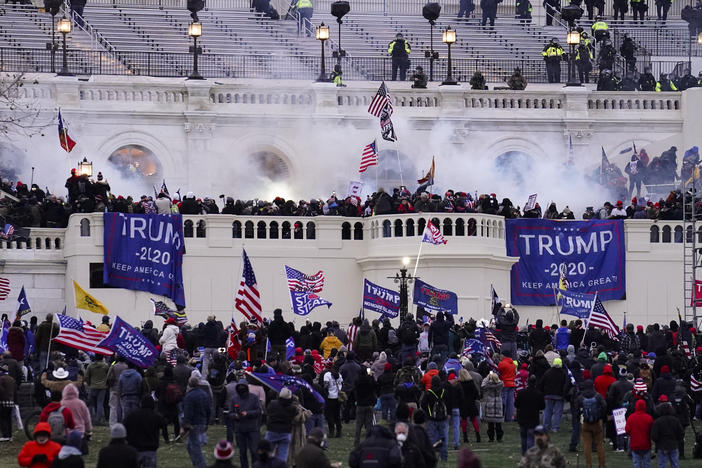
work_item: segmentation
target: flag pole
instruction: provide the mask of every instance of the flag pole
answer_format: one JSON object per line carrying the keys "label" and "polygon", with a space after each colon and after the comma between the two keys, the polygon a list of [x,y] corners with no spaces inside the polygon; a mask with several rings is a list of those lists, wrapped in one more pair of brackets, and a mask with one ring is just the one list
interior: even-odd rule
{"label": "flag pole", "polygon": [[413,277],[416,277],[417,267],[418,269],[418,263],[420,258],[423,245],[424,244],[423,239],[423,234],[422,237],[420,241],[420,245],[417,256],[413,273]]}
{"label": "flag pole", "polygon": [[582,346],[583,345],[588,328],[590,320],[591,315],[598,297],[598,292],[596,291],[595,297],[593,300],[591,307],[590,312],[585,323],[585,333],[583,334],[583,338],[580,345]]}
{"label": "flag pole", "polygon": [[555,303],[554,304],[556,307],[555,315],[556,315],[557,322],[559,325],[560,327],[560,312],[558,308],[558,299],[555,288],[554,288],[552,284],[552,290],[554,295],[554,299]]}
{"label": "flag pole", "polygon": [[399,153],[397,138],[394,142],[395,144],[395,150],[398,163],[399,171],[400,171],[401,185],[404,186],[403,174],[401,164]]}
{"label": "flag pole", "polygon": [[49,341],[47,349],[47,358],[44,369],[48,368],[48,364],[50,359],[51,348],[51,344],[53,339],[53,328],[54,318],[52,313],[52,318],[49,337]]}

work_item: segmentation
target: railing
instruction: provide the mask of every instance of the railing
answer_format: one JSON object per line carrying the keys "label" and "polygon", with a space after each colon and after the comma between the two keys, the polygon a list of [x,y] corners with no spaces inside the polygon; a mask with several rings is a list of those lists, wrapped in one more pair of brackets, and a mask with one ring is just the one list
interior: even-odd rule
{"label": "railing", "polygon": [[618,44],[621,36],[625,33],[634,39],[636,43],[646,48],[646,51],[652,56],[675,56],[677,57],[686,56],[690,51],[692,56],[702,56],[702,47],[698,45],[696,36],[690,36],[689,28],[676,28],[668,27],[664,28],[656,27],[630,26],[625,25],[623,26],[613,26],[615,42]]}
{"label": "railing", "polygon": [[22,239],[9,241],[5,240],[0,240],[0,249],[5,250],[22,250],[45,251],[62,251],[64,245],[65,229],[37,228],[30,228],[30,233],[28,239]]}

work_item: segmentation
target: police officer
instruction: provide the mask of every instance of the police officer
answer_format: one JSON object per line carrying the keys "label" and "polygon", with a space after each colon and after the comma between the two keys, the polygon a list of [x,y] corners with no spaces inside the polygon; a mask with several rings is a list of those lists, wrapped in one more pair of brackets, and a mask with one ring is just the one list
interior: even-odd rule
{"label": "police officer", "polygon": [[638,48],[632,38],[630,38],[625,32],[622,43],[620,47],[620,53],[625,60],[626,64],[626,70],[631,71],[635,70],[636,63],[636,59],[635,54]]}
{"label": "police officer", "polygon": [[655,91],[657,92],[661,92],[678,91],[678,89],[674,83],[669,79],[667,74],[662,73],[659,80],[656,84]]}
{"label": "police officer", "polygon": [[560,64],[564,50],[558,43],[558,39],[554,37],[543,49],[542,54],[546,63],[546,67],[548,80],[549,83],[560,83]]}
{"label": "police officer", "polygon": [[599,42],[609,37],[610,35],[609,31],[609,27],[606,22],[605,23],[599,15],[591,27],[592,36]]}
{"label": "police officer", "polygon": [[410,78],[413,82],[412,88],[421,89],[427,89],[427,77],[423,70],[423,67],[417,66],[414,74]]}
{"label": "police officer", "polygon": [[400,81],[405,81],[407,69],[409,68],[409,55],[411,52],[410,44],[406,41],[401,33],[398,33],[395,40],[390,43],[388,47],[388,53],[392,58],[392,79],[394,82],[397,78],[398,68],[400,73]]}
{"label": "police officer", "polygon": [[529,0],[516,0],[516,6],[515,4],[516,12],[516,16],[520,21],[522,23],[531,23],[532,17],[532,5]]}
{"label": "police officer", "polygon": [[627,0],[614,0],[613,5],[614,15],[613,19],[616,21],[619,16],[622,21],[626,18],[623,17],[628,10]]}
{"label": "police officer", "polygon": [[597,8],[597,14],[598,18],[602,13],[603,8],[604,10],[604,0],[585,0],[585,3],[588,14],[588,19],[593,21],[594,13],[594,9]]}
{"label": "police officer", "polygon": [[633,18],[635,22],[639,19],[641,23],[643,23],[645,14],[648,10],[647,0],[631,0],[631,6],[633,14]]}
{"label": "police officer", "polygon": [[556,12],[560,11],[561,6],[560,5],[560,0],[544,0],[543,5],[546,10],[546,26],[551,26],[554,17]]}
{"label": "police officer", "polygon": [[[581,42],[576,49],[575,62],[579,74],[580,82],[583,83],[589,83],[589,75],[593,68],[592,63],[594,59],[592,46],[589,42],[589,38],[581,36]],[[586,36],[587,32],[582,34]]]}
{"label": "police officer", "polygon": [[615,91],[619,90],[619,84],[621,80],[609,69],[603,69],[600,73],[597,84],[597,91]]}
{"label": "police officer", "polygon": [[306,31],[307,38],[311,36],[311,19],[313,15],[313,5],[311,0],[296,0],[295,6],[298,12],[299,16],[298,31],[298,36],[301,30]]}
{"label": "police officer", "polygon": [[343,87],[347,86],[342,82],[342,70],[340,64],[336,64],[334,67],[333,71],[330,76],[331,81],[338,87]]}
{"label": "police officer", "polygon": [[600,48],[598,55],[598,65],[600,71],[607,69],[612,70],[616,54],[614,47],[609,39],[604,39]]}
{"label": "police officer", "polygon": [[639,78],[639,89],[642,91],[648,91],[650,92],[655,91],[657,83],[654,76],[652,75],[650,67],[644,68],[644,73],[641,74]]}

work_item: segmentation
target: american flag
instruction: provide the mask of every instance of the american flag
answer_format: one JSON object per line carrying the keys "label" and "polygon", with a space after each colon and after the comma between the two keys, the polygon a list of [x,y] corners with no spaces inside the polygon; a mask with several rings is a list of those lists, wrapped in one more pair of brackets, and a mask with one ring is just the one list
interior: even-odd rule
{"label": "american flag", "polygon": [[444,238],[439,229],[430,221],[428,221],[425,229],[424,234],[422,241],[427,243],[434,244],[446,244],[447,242]]}
{"label": "american flag", "polygon": [[11,239],[11,238],[15,231],[15,227],[11,224],[5,224],[3,228],[3,230],[1,234],[0,232],[0,237],[7,239]]}
{"label": "american flag", "polygon": [[475,330],[475,335],[481,342],[486,347],[489,343],[493,349],[501,347],[501,343],[496,337],[490,329],[485,327],[480,327]]}
{"label": "american flag", "polygon": [[607,312],[599,298],[596,295],[591,312],[589,317],[588,324],[591,324],[598,328],[604,329],[610,338],[614,339],[618,339],[620,332],[617,326]]}
{"label": "american flag", "polygon": [[150,298],[150,300],[153,304],[154,311],[154,315],[160,316],[166,319],[173,318],[181,326],[187,322],[187,316],[185,312],[174,310],[169,309],[166,303],[162,301],[156,301]]}
{"label": "american flag", "polygon": [[285,271],[287,278],[288,286],[291,291],[298,291],[313,292],[317,293],[322,291],[325,279],[322,270],[313,275],[306,275],[303,273],[286,265],[285,267]]}
{"label": "american flag", "polygon": [[245,250],[242,249],[243,267],[242,277],[239,288],[235,297],[235,309],[242,313],[249,321],[262,322],[261,314],[262,310],[260,298],[260,294],[258,290],[256,278],[251,264]]}
{"label": "american flag", "polygon": [[9,294],[11,290],[10,287],[10,283],[9,279],[0,277],[0,300],[5,300]]}
{"label": "american flag", "polygon": [[368,112],[379,119],[384,108],[387,113],[387,118],[389,119],[393,112],[393,108],[391,98],[384,82],[384,80],[381,84],[368,109]]}
{"label": "american flag", "polygon": [[378,164],[378,154],[377,150],[376,141],[374,140],[373,142],[365,146],[362,153],[362,159],[360,165],[359,172],[366,172],[367,168]]}
{"label": "american flag", "polygon": [[702,381],[697,379],[696,379],[694,375],[691,375],[690,380],[690,390],[693,392],[702,392]]}
{"label": "american flag", "polygon": [[349,351],[353,351],[353,344],[360,329],[360,326],[354,325],[356,324],[352,324],[348,327],[347,332],[348,343],[347,347]]}
{"label": "american flag", "polygon": [[57,315],[59,327],[59,332],[54,341],[74,348],[106,355],[112,355],[113,351],[104,347],[98,346],[107,336],[108,332],[101,332],[79,319],[76,319],[67,315]]}
{"label": "american flag", "polygon": [[485,354],[484,347],[482,343],[479,340],[470,338],[465,341],[465,346],[464,350],[462,354],[463,356],[467,357],[472,354]]}

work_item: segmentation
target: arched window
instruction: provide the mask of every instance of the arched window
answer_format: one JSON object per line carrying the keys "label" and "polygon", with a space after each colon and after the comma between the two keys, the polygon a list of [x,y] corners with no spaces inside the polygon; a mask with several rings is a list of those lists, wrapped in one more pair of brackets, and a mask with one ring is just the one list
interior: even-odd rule
{"label": "arched window", "polygon": [[477,236],[477,223],[475,219],[471,217],[468,221],[467,228],[467,236]]}
{"label": "arched window", "polygon": [[350,223],[346,222],[345,221],[342,225],[341,234],[342,240],[350,240],[351,238],[351,227]]}
{"label": "arched window", "polygon": [[669,225],[665,225],[662,229],[662,242],[665,243],[670,243],[671,241],[671,228]]}
{"label": "arched window", "polygon": [[693,238],[693,231],[692,226],[688,226],[686,229],[686,237],[685,235],[686,240],[684,240],[688,243],[691,243]]}
{"label": "arched window", "polygon": [[246,221],[244,227],[244,235],[246,239],[250,239],[254,238],[254,223],[251,221]]}
{"label": "arched window", "polygon": [[306,235],[306,239],[315,239],[316,237],[316,226],[314,222],[310,221],[309,221],[306,226],[307,230]]}
{"label": "arched window", "polygon": [[232,224],[232,237],[235,238],[241,238],[242,236],[242,229],[241,222],[239,221],[234,221]]}
{"label": "arched window", "polygon": [[402,237],[403,233],[403,224],[401,219],[397,219],[394,223],[394,237]]}
{"label": "arched window", "polygon": [[[431,222],[437,229],[441,230],[441,225],[442,227],[440,220],[437,218],[433,218],[432,220],[431,218]],[[423,231],[422,232],[423,234]]]}
{"label": "arched window", "polygon": [[206,236],[206,224],[204,220],[199,220],[197,224],[196,233],[196,237],[199,238],[205,238]]}
{"label": "arched window", "polygon": [[90,237],[91,233],[90,224],[90,220],[86,218],[82,218],[80,222],[80,236],[83,237]]}
{"label": "arched window", "polygon": [[459,218],[460,219],[456,219],[455,228],[455,235],[458,236],[465,236],[465,224],[463,219]]}
{"label": "arched window", "polygon": [[36,249],[41,249],[42,247],[41,238],[37,238],[36,237],[35,242]]}
{"label": "arched window", "polygon": [[161,166],[159,160],[151,150],[143,146],[134,144],[123,146],[112,153],[108,158],[108,162],[112,164],[125,178],[130,179],[138,178],[145,179],[150,183],[156,183],[160,180]]}
{"label": "arched window", "polygon": [[405,227],[406,235],[407,237],[411,237],[415,235],[415,223],[413,219],[407,219],[405,223]]}
{"label": "arched window", "polygon": [[304,237],[304,232],[303,225],[300,221],[296,221],[294,225],[294,239],[303,239]]}
{"label": "arched window", "polygon": [[259,239],[264,239],[266,238],[266,234],[267,228],[266,223],[263,221],[259,221],[257,224],[257,231],[256,238]]}
{"label": "arched window", "polygon": [[54,248],[60,250],[61,248],[61,239],[59,238],[55,238],[54,241]]}
{"label": "arched window", "polygon": [[193,229],[193,221],[191,220],[186,220],[184,223],[184,229],[183,227],[184,233],[184,237],[188,238],[192,238],[194,230]]}
{"label": "arched window", "polygon": [[425,229],[426,225],[426,221],[424,218],[420,218],[417,223],[417,235],[422,235]]}
{"label": "arched window", "polygon": [[452,236],[453,234],[453,224],[451,219],[449,218],[445,218],[443,222],[443,235],[446,236]]}
{"label": "arched window", "polygon": [[353,236],[354,240],[363,240],[363,223],[357,221],[354,225],[354,231]]}
{"label": "arched window", "polygon": [[[48,250],[52,249],[51,248],[51,240],[50,238],[46,238],[44,239],[45,243],[45,248]],[[8,243],[8,248],[11,248],[9,241]]]}
{"label": "arched window", "polygon": [[683,241],[683,230],[682,226],[679,225],[674,227],[674,242],[677,243],[682,243]]}
{"label": "arched window", "polygon": [[278,239],[279,237],[279,226],[277,222],[276,221],[272,221],[269,225],[269,238],[272,239]]}
{"label": "arched window", "polygon": [[290,222],[286,221],[285,220],[282,224],[282,238],[285,239],[290,239],[291,237],[291,227]]}
{"label": "arched window", "polygon": [[660,231],[658,226],[654,225],[650,227],[650,242],[652,243],[656,243],[660,242]]}
{"label": "arched window", "polygon": [[383,237],[391,237],[391,223],[389,220],[385,220],[384,222],[383,220]]}

